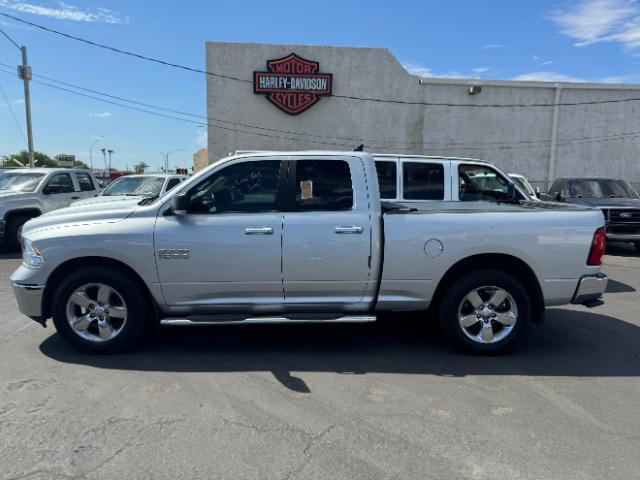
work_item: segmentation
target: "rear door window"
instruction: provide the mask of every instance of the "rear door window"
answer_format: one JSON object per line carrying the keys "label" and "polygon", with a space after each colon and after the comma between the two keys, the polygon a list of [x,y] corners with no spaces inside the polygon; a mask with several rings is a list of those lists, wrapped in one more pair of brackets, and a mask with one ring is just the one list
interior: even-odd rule
{"label": "rear door window", "polygon": [[353,206],[353,187],[349,164],[343,160],[296,160],[295,165],[295,180],[294,185],[295,189],[294,210],[299,211],[337,211],[350,210]]}
{"label": "rear door window", "polygon": [[382,199],[393,199],[397,198],[397,163],[392,161],[376,161],[375,163],[379,185],[380,197]]}
{"label": "rear door window", "polygon": [[88,173],[82,172],[76,172],[76,178],[80,187],[80,191],[91,191],[95,190],[95,186],[91,177]]}
{"label": "rear door window", "polygon": [[75,191],[72,180],[70,174],[66,173],[57,173],[59,174],[54,174],[48,182],[47,187],[55,188],[57,193],[70,193]]}
{"label": "rear door window", "polygon": [[443,200],[445,191],[444,178],[444,168],[442,164],[437,163],[415,162],[402,162],[403,176],[403,198],[407,200]]}

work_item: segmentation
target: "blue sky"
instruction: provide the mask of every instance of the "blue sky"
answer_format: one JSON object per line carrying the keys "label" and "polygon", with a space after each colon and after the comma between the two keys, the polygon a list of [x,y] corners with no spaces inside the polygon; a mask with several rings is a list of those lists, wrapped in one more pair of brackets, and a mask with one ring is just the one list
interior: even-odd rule
{"label": "blue sky", "polygon": [[[525,0],[343,1],[323,0],[304,4],[299,1],[196,1],[166,2],[160,1],[0,0],[0,12],[8,13],[67,33],[182,64],[204,68],[205,41],[284,43],[387,47],[413,73],[429,76],[473,77],[492,79],[516,79],[640,83],[640,4],[635,0]],[[103,165],[99,148],[106,147],[114,149],[113,165],[122,168],[143,161],[155,167],[161,164],[161,151],[179,150],[171,155],[171,166],[191,166],[191,154],[205,143],[205,129],[120,108],[31,83],[35,148],[49,154],[73,153],[88,164],[90,144],[101,136],[94,150],[94,165]],[[205,76],[144,62],[55,36],[0,17],[0,28],[29,49],[29,61],[35,73],[143,102],[205,115]],[[0,155],[6,155],[27,147],[0,91]],[[0,72],[0,82],[24,132],[23,88],[16,76]],[[13,65],[19,63],[19,51],[0,35],[0,62]]]}

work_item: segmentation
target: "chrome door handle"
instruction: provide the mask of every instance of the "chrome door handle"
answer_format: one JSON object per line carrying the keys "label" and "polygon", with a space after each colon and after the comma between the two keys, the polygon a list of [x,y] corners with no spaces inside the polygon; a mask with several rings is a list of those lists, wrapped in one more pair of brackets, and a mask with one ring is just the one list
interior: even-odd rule
{"label": "chrome door handle", "polygon": [[245,235],[272,235],[273,233],[273,228],[271,227],[254,227],[250,228],[246,228],[245,231]]}
{"label": "chrome door handle", "polygon": [[335,227],[335,233],[338,234],[359,234],[363,233],[363,227],[359,226],[339,226]]}

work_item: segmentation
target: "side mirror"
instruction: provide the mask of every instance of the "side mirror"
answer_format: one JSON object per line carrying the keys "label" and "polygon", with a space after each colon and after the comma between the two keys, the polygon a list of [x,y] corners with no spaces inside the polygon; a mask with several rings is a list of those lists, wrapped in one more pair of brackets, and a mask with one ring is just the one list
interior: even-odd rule
{"label": "side mirror", "polygon": [[541,194],[541,191],[540,187],[535,187],[534,192],[537,198],[540,198]]}
{"label": "side mirror", "polygon": [[563,200],[563,196],[562,196],[561,192],[556,192],[554,199],[557,201],[561,201]]}
{"label": "side mirror", "polygon": [[516,198],[516,192],[517,192],[515,187],[513,183],[507,185],[507,195],[508,199],[512,200]]}
{"label": "side mirror", "polygon": [[186,193],[182,192],[173,196],[171,204],[173,213],[178,215],[182,215],[186,214],[189,206],[189,199]]}
{"label": "side mirror", "polygon": [[43,194],[47,195],[61,193],[62,189],[63,188],[59,185],[46,185],[43,190]]}

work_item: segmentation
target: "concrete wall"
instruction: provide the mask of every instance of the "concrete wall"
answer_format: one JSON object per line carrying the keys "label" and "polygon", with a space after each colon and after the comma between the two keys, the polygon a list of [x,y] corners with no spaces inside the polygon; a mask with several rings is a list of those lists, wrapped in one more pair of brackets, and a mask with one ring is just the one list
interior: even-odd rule
{"label": "concrete wall", "polygon": [[208,155],[208,149],[206,148],[202,148],[193,154],[193,164],[194,172],[204,169],[209,164]]}
{"label": "concrete wall", "polygon": [[[209,162],[214,161],[235,150],[256,149],[279,150],[328,149],[350,149],[364,142],[367,151],[386,153],[438,155],[473,157],[492,161],[509,171],[522,173],[535,182],[545,182],[549,177],[552,139],[553,107],[498,108],[409,105],[347,99],[338,96],[351,96],[446,104],[554,104],[557,86],[550,83],[467,80],[421,79],[408,73],[387,49],[286,45],[206,43],[207,71],[242,78],[245,82],[207,76],[207,109],[210,123],[208,140]],[[614,176],[640,183],[640,101],[559,107],[555,166],[550,176],[574,175]],[[252,94],[252,71],[266,71],[266,61],[293,53],[320,63],[320,71],[334,74],[333,97],[325,97],[307,111],[295,116],[287,115],[268,102],[264,96]],[[640,86],[624,86],[581,84],[560,84],[560,103],[566,103],[631,98],[640,98]],[[482,93],[469,96],[469,84],[482,85]]]}

